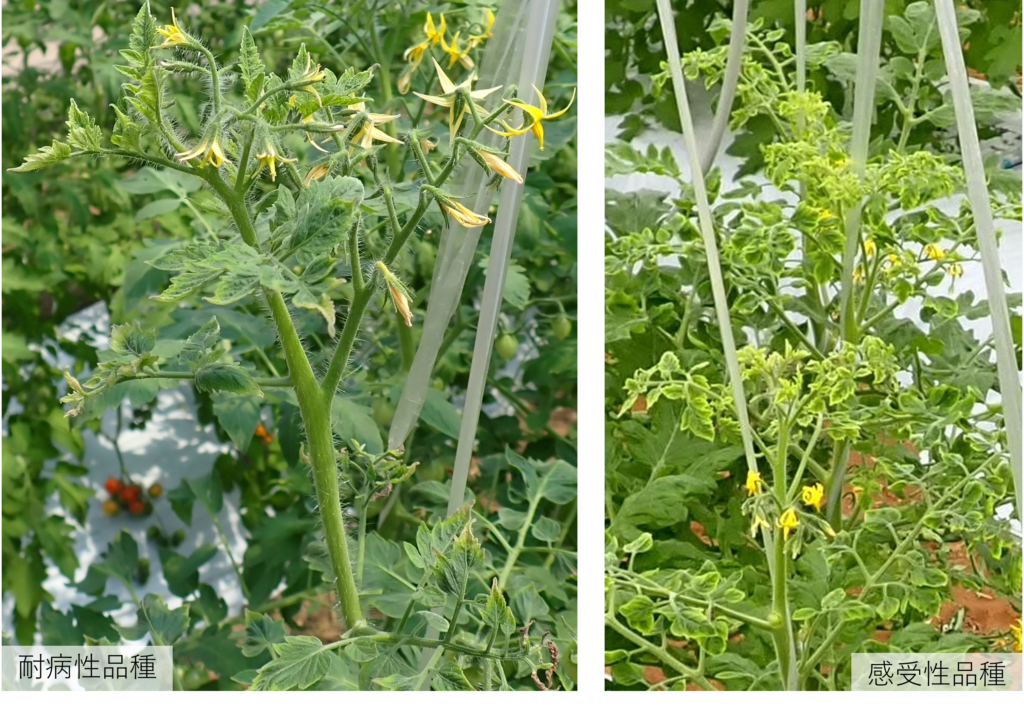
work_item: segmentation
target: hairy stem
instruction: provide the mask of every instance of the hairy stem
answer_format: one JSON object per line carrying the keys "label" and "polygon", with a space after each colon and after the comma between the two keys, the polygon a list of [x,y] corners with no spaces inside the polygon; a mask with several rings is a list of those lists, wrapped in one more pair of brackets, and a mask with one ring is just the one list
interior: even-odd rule
{"label": "hairy stem", "polygon": [[[340,498],[331,419],[332,392],[328,398],[323,395],[285,302],[281,294],[270,289],[264,289],[264,295],[268,303],[285,354],[285,358],[295,391],[310,450],[310,460],[314,475],[318,506],[333,570],[336,576],[337,591],[346,628],[351,628],[364,623],[348,549]],[[254,226],[243,201],[214,173],[209,182],[226,203],[239,228],[243,240],[252,247],[259,248],[258,238]]]}

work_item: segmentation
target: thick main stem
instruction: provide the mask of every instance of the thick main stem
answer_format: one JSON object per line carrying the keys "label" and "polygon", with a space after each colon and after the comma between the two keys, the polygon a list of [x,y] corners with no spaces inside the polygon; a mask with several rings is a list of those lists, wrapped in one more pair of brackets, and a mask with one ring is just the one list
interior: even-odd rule
{"label": "thick main stem", "polygon": [[[263,289],[280,338],[289,372],[293,383],[310,451],[310,462],[313,469],[318,505],[346,628],[351,628],[364,623],[348,549],[340,498],[331,419],[331,405],[334,395],[325,396],[322,392],[282,295],[270,289]],[[256,231],[243,201],[214,173],[208,181],[224,200],[240,230],[243,241],[255,248],[259,247]]]}

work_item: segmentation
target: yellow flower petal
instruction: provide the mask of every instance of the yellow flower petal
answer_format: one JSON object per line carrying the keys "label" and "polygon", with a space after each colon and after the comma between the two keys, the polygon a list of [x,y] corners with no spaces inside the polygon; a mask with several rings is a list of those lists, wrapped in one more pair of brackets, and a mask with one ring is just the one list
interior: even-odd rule
{"label": "yellow flower petal", "polygon": [[520,184],[523,184],[523,177],[506,162],[499,157],[491,153],[485,152],[481,152],[482,157],[490,169],[499,174]]}
{"label": "yellow flower petal", "polygon": [[443,208],[457,223],[468,228],[482,227],[491,221],[488,217],[476,214],[461,204],[456,202],[451,204],[442,203]]}
{"label": "yellow flower petal", "polygon": [[752,470],[747,472],[748,473],[744,487],[748,494],[748,496],[752,496],[759,494],[763,491],[763,480],[758,471]]}
{"label": "yellow flower petal", "polygon": [[801,497],[804,504],[813,507],[820,512],[825,504],[825,491],[821,483],[815,483],[813,486],[803,486]]}
{"label": "yellow flower petal", "polygon": [[789,508],[781,515],[778,521],[778,525],[783,531],[784,539],[788,540],[789,536],[800,524],[795,512],[792,508]]}
{"label": "yellow flower petal", "polygon": [[450,107],[454,104],[454,96],[437,96],[422,94],[417,92],[413,92],[414,95],[424,100],[439,106]]}
{"label": "yellow flower petal", "polygon": [[322,164],[310,168],[304,181],[304,186],[309,186],[312,181],[321,179],[329,173],[329,168],[327,164]]}

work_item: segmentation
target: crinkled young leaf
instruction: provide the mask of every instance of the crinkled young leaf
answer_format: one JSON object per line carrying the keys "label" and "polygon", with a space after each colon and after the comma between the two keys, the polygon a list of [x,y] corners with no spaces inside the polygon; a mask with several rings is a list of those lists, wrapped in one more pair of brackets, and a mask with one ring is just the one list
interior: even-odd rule
{"label": "crinkled young leaf", "polygon": [[70,103],[67,125],[69,129],[67,141],[72,147],[79,150],[91,152],[101,151],[102,131],[88,114],[78,108],[77,104],[73,98]]}
{"label": "crinkled young leaf", "polygon": [[217,283],[213,296],[203,298],[208,302],[217,305],[227,305],[238,301],[251,295],[259,285],[259,277],[242,274],[231,274],[221,276]]}
{"label": "crinkled young leaf", "polygon": [[318,638],[309,636],[288,636],[283,643],[274,644],[273,648],[278,656],[260,669],[252,685],[252,690],[270,690],[279,691],[308,688],[326,675],[330,666],[330,659],[326,650]]}
{"label": "crinkled young leaf", "polygon": [[262,397],[263,393],[247,371],[237,364],[221,363],[212,363],[201,367],[195,373],[195,384],[200,391],[209,392],[223,391],[238,394],[256,395]]}
{"label": "crinkled young leaf", "polygon": [[218,272],[204,271],[199,273],[186,272],[172,278],[169,286],[158,295],[151,296],[152,300],[163,302],[173,302],[181,299],[195,292],[218,279],[220,274]]}
{"label": "crinkled young leaf", "polygon": [[129,61],[135,69],[142,70],[147,69],[151,62],[151,48],[159,43],[159,37],[156,31],[156,23],[150,11],[149,3],[147,2],[140,9],[133,22],[132,31],[129,38],[129,46],[134,55]]}
{"label": "crinkled young leaf", "polygon": [[144,330],[135,322],[112,327],[110,349],[118,354],[124,354],[139,357],[149,353],[154,347],[156,343],[156,333],[151,330]]}
{"label": "crinkled young leaf", "polygon": [[503,594],[499,589],[497,583],[497,577],[494,577],[489,595],[481,618],[486,625],[491,628],[498,627],[500,631],[507,634],[513,632],[516,627],[515,617],[509,608]]}
{"label": "crinkled young leaf", "polygon": [[482,548],[472,532],[472,518],[465,526],[461,534],[456,539],[453,545],[450,558],[435,549],[436,564],[433,570],[435,578],[440,588],[447,593],[462,597],[465,591],[471,569],[482,564],[484,556]]}
{"label": "crinkled young leaf", "polygon": [[239,66],[245,87],[245,92],[250,101],[254,101],[260,96],[265,80],[264,71],[265,67],[256,48],[255,43],[248,27],[243,26],[241,45],[239,53]]}
{"label": "crinkled young leaf", "polygon": [[326,253],[342,242],[348,234],[350,219],[363,196],[364,188],[360,181],[351,177],[329,177],[312,183],[298,195],[293,207],[290,203],[290,192],[286,198],[284,189],[277,202],[279,213],[284,219],[283,223],[290,232],[283,241],[280,251],[292,253],[306,252],[315,257]]}
{"label": "crinkled young leaf", "polygon": [[194,370],[209,363],[207,358],[211,356],[211,351],[220,341],[220,327],[217,318],[213,317],[201,328],[187,339],[178,355],[179,362],[190,365]]}
{"label": "crinkled young leaf", "polygon": [[70,158],[72,153],[72,149],[68,144],[55,140],[50,146],[45,146],[39,149],[37,153],[27,156],[23,164],[16,168],[13,168],[9,171],[16,172],[28,172],[38,170],[49,166]]}

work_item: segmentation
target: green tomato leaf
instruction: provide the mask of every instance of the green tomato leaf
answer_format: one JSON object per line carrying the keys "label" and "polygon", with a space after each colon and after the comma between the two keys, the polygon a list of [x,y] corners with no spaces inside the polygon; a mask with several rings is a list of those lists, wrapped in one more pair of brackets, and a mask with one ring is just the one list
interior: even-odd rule
{"label": "green tomato leaf", "polygon": [[260,420],[260,414],[261,400],[254,396],[219,392],[213,395],[214,402],[213,410],[220,424],[228,434],[239,450],[243,452],[247,451],[256,428]]}
{"label": "green tomato leaf", "polygon": [[209,392],[223,391],[238,394],[263,396],[262,391],[247,371],[237,364],[217,363],[212,363],[199,368],[195,373],[195,384],[200,391]]}
{"label": "green tomato leaf", "polygon": [[330,659],[327,651],[318,638],[309,636],[288,636],[283,643],[273,644],[273,650],[278,656],[260,669],[251,686],[252,690],[266,690],[281,691],[297,689],[306,689],[322,679],[327,673],[330,667]]}
{"label": "green tomato leaf", "polygon": [[246,635],[241,647],[242,654],[248,657],[255,657],[286,640],[286,628],[283,620],[276,620],[265,614],[257,614],[247,610],[245,615],[246,627]]}

